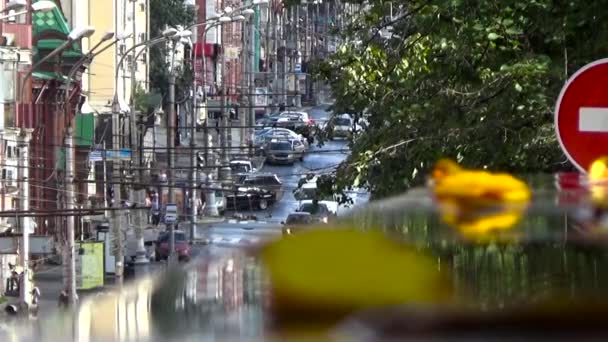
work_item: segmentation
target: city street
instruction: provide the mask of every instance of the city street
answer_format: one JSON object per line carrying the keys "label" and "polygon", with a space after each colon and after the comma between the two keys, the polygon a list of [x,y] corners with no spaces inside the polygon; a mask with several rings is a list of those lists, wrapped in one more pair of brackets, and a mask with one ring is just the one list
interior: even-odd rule
{"label": "city street", "polygon": [[[312,145],[303,162],[298,162],[292,166],[288,165],[265,165],[262,171],[276,174],[282,182],[285,192],[283,199],[265,211],[241,212],[241,214],[257,216],[258,221],[240,221],[228,218],[225,222],[198,227],[196,239],[218,247],[235,247],[239,248],[260,242],[269,238],[278,237],[281,232],[281,223],[289,214],[297,209],[299,204],[293,195],[293,190],[297,189],[299,178],[307,174],[320,174],[329,172],[348,156],[348,152],[343,151],[348,148],[348,142],[344,140],[326,141],[322,147],[318,147],[316,143]],[[321,123],[328,119],[330,114],[327,110],[327,106],[318,106],[308,110],[310,117],[317,123]],[[354,205],[365,203],[368,199],[368,194],[364,192],[352,193]],[[210,248],[200,247],[206,245],[199,245],[195,250],[195,254],[208,253]],[[338,210],[338,216],[345,214],[350,208],[341,205]]]}

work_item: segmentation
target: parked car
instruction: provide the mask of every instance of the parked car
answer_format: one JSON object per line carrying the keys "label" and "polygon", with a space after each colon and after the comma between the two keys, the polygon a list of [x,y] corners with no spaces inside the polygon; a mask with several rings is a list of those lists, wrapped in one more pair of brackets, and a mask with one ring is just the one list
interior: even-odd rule
{"label": "parked car", "polygon": [[[225,196],[223,191],[218,189],[219,190],[215,190],[215,203],[217,208],[220,215],[223,215],[224,212],[226,207],[226,201]],[[204,189],[201,193],[201,196],[205,196],[205,192]],[[204,184],[200,187],[204,188]],[[205,201],[206,203],[206,198]]]}
{"label": "parked car", "polygon": [[[175,250],[180,261],[189,261],[191,257],[191,246],[187,240],[185,232],[179,230],[175,230],[174,233],[175,246]],[[164,260],[168,259],[169,253],[169,246],[170,232],[163,232],[159,237],[156,243],[155,255],[157,261]]]}
{"label": "parked car", "polygon": [[267,163],[279,163],[294,164],[297,159],[301,161],[304,159],[305,147],[303,143],[299,140],[293,139],[275,139],[267,144],[265,150]]}
{"label": "parked car", "polygon": [[276,202],[275,196],[268,190],[255,187],[237,187],[234,193],[230,193],[226,194],[226,206],[228,210],[253,210],[257,209],[264,210]]}
{"label": "parked car", "polygon": [[276,174],[270,173],[262,173],[258,172],[256,173],[244,174],[240,174],[236,176],[235,187],[254,187],[264,189],[269,191],[273,194],[275,201],[279,201],[282,197],[284,192],[282,183]]}
{"label": "parked car", "polygon": [[281,113],[274,124],[272,126],[277,127],[289,129],[305,137],[310,144],[314,142],[315,127],[316,128],[314,120],[310,119],[308,113],[304,112],[295,112],[287,111]]}
{"label": "parked car", "polygon": [[294,139],[302,141],[307,151],[309,147],[308,139],[299,134],[293,131],[285,128],[276,128],[268,127],[261,130],[257,131],[255,137],[254,146],[258,147],[262,147],[268,143],[273,139],[283,138],[288,139]]}
{"label": "parked car", "polygon": [[282,233],[284,235],[290,235],[301,231],[306,228],[306,227],[315,223],[315,220],[312,215],[306,212],[296,212],[288,215],[285,221],[283,222]]}
{"label": "parked car", "polygon": [[233,173],[249,173],[257,171],[253,166],[253,164],[250,160],[242,159],[236,159],[238,160],[234,160],[230,161],[230,167]]}
{"label": "parked car", "polygon": [[255,129],[262,129],[268,127],[274,127],[280,115],[280,113],[273,113],[269,115],[267,115],[257,120],[256,121]]}

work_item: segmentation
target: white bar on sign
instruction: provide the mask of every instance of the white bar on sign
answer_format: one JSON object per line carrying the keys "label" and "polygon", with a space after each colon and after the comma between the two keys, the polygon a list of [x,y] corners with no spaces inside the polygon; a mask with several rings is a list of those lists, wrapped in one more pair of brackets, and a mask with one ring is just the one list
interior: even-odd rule
{"label": "white bar on sign", "polygon": [[579,110],[579,132],[608,132],[608,108],[602,107],[581,107]]}

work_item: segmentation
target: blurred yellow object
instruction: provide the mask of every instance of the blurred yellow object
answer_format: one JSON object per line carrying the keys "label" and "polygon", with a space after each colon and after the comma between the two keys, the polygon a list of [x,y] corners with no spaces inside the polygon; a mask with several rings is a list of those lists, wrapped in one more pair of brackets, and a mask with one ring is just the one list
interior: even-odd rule
{"label": "blurred yellow object", "polygon": [[467,207],[482,207],[499,203],[524,203],[528,202],[531,196],[530,190],[526,183],[506,173],[491,173],[486,171],[476,170],[468,170],[460,168],[457,164],[448,160],[440,160],[433,171],[433,178],[435,182],[433,191],[436,197],[441,200],[448,199],[454,201],[463,201]]}
{"label": "blurred yellow object", "polygon": [[595,206],[604,207],[608,207],[608,157],[601,157],[594,161],[590,166],[588,172],[589,188],[591,195],[591,200]]}
{"label": "blurred yellow object", "polygon": [[495,206],[494,208],[490,208],[470,210],[464,208],[456,202],[445,201],[438,201],[442,219],[445,223],[456,227],[462,235],[468,238],[480,241],[487,240],[492,240],[496,238],[496,233],[508,231],[520,222],[527,207],[526,205]]}
{"label": "blurred yellow object", "polygon": [[273,289],[274,311],[283,316],[309,314],[313,315],[313,319],[319,316],[336,318],[361,309],[417,302],[424,303],[442,302],[451,297],[450,283],[439,269],[437,261],[424,253],[391,240],[379,232],[360,232],[343,229],[319,230],[306,231],[283,239],[266,246],[262,252],[263,261],[268,268]]}
{"label": "blurred yellow object", "polygon": [[433,192],[438,203],[442,218],[445,223],[455,226],[467,237],[477,237],[481,235],[509,229],[519,222],[531,197],[531,191],[526,183],[506,173],[495,173],[479,170],[467,170],[450,160],[442,159],[436,165],[432,172]]}

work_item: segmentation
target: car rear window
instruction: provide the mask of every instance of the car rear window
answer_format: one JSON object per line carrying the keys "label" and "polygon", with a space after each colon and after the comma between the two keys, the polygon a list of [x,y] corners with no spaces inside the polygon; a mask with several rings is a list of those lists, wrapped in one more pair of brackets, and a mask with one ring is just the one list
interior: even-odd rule
{"label": "car rear window", "polygon": [[282,142],[284,143],[271,143],[270,146],[270,150],[289,151],[293,148],[292,147],[290,143]]}
{"label": "car rear window", "polygon": [[312,223],[312,218],[308,215],[289,215],[286,220],[287,225],[288,224],[307,224]]}
{"label": "car rear window", "polygon": [[351,125],[351,121],[349,119],[343,118],[337,118],[335,121],[335,125],[345,126],[349,126]]}

